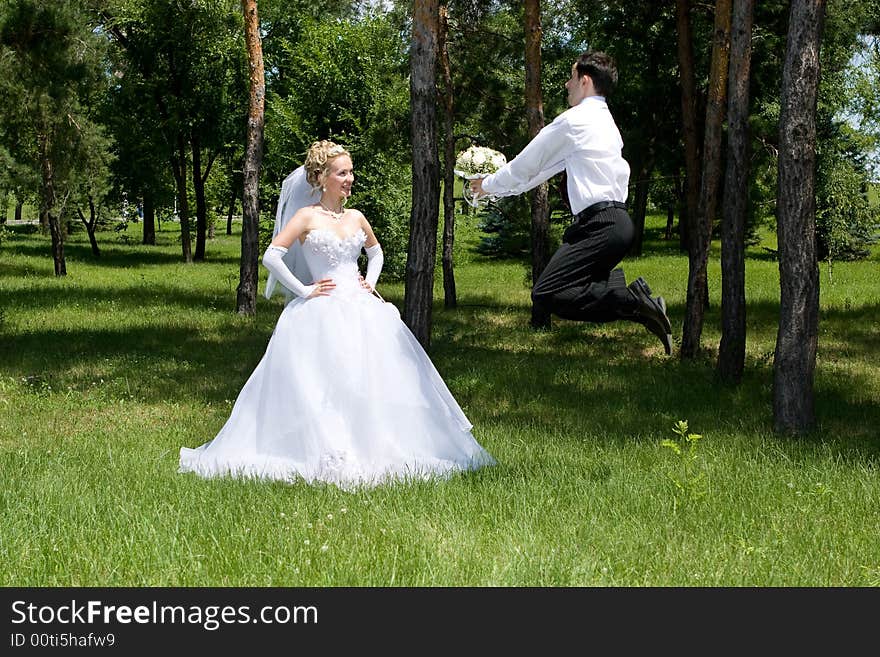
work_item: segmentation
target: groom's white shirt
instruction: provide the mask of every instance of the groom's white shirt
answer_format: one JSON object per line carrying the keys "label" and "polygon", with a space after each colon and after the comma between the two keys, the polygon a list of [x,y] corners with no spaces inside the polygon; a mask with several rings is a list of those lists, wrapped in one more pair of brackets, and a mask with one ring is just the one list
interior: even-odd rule
{"label": "groom's white shirt", "polygon": [[572,212],[576,214],[593,204],[602,201],[627,201],[630,167],[621,155],[623,141],[603,96],[590,96],[561,114],[551,123],[543,128],[516,157],[496,172],[483,179],[482,186],[485,192],[500,196],[518,195],[535,187],[561,171],[566,170],[568,194]]}

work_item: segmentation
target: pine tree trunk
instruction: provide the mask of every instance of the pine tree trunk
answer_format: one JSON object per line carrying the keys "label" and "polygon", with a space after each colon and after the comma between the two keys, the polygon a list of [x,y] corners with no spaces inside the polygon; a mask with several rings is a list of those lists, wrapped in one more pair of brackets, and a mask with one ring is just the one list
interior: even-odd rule
{"label": "pine tree trunk", "polygon": [[[542,70],[541,47],[543,35],[539,0],[526,0],[524,5],[525,21],[525,95],[529,137],[533,138],[544,126],[545,122],[541,86]],[[533,287],[549,261],[549,218],[548,185],[544,183],[535,188],[531,193],[531,235],[532,257],[532,281]],[[551,325],[551,315],[533,303],[531,313],[531,327],[541,329],[548,329]]]}
{"label": "pine tree trunk", "polygon": [[177,136],[177,151],[172,158],[172,166],[177,188],[178,213],[180,228],[180,234],[182,253],[185,263],[193,262],[190,237],[189,222],[189,212],[187,186],[186,178],[187,170],[186,145],[182,133]]}
{"label": "pine tree trunk", "polygon": [[152,192],[148,190],[144,192],[143,199],[143,210],[144,214],[143,223],[143,239],[142,243],[146,245],[156,245],[156,240],[155,231],[156,227],[155,220],[155,209]]}
{"label": "pine tree trunk", "polygon": [[801,434],[810,430],[815,423],[813,385],[818,336],[819,280],[815,231],[816,106],[820,74],[819,55],[825,10],[825,0],[792,0],[782,83],[779,144],[777,207],[778,217],[777,228],[781,294],[780,303],[780,319],[775,350],[773,404],[775,430],[784,434]]}
{"label": "pine tree trunk", "polygon": [[640,165],[636,169],[638,173],[635,185],[633,204],[631,214],[635,230],[635,238],[629,254],[637,257],[642,255],[643,250],[644,232],[648,198],[650,187],[650,178],[653,167],[653,157],[649,152],[641,161]]}
{"label": "pine tree trunk", "polygon": [[443,214],[442,268],[443,272],[444,307],[449,309],[457,307],[457,298],[454,271],[454,240],[455,226],[454,175],[455,152],[453,87],[447,46],[448,26],[448,6],[444,4],[439,7],[438,51],[443,82],[443,127],[444,131]]}
{"label": "pine tree trunk", "polygon": [[411,129],[413,161],[412,168],[412,198],[403,319],[421,345],[427,349],[430,345],[436,241],[439,206],[439,167],[437,155],[438,145],[436,119],[436,74],[439,9],[437,0],[414,0],[410,57]]}
{"label": "pine tree trunk", "polygon": [[226,227],[226,235],[232,235],[232,227],[233,217],[239,191],[237,187],[233,184],[230,194],[230,203],[227,216]]}
{"label": "pine tree trunk", "polygon": [[754,0],[733,0],[729,84],[727,165],[724,193],[721,247],[722,287],[721,307],[722,329],[718,361],[718,371],[722,380],[731,383],[739,383],[743,374],[746,346],[745,253],[745,227],[747,210],[749,167],[749,131],[748,127],[751,42]]}
{"label": "pine tree trunk", "polygon": [[708,295],[707,268],[713,222],[716,213],[718,190],[722,166],[721,153],[729,55],[730,11],[730,0],[716,0],[712,55],[706,113],[703,153],[703,164],[697,213],[690,225],[689,271],[685,317],[682,335],[681,358],[696,358],[700,350],[700,341]]}
{"label": "pine tree trunk", "polygon": [[250,75],[248,118],[244,167],[243,220],[241,243],[240,278],[237,290],[236,311],[243,315],[253,315],[256,311],[256,299],[259,276],[258,266],[259,250],[259,174],[262,158],[262,147],[264,123],[265,83],[263,56],[259,30],[259,20],[256,0],[241,0],[245,19],[245,32]]}
{"label": "pine tree trunk", "polygon": [[55,204],[55,190],[54,167],[50,154],[52,150],[47,130],[40,135],[39,140],[41,171],[41,192],[40,221],[41,225],[47,226],[51,235],[51,244],[54,268],[54,272],[57,277],[66,276],[66,263],[64,253],[64,234],[59,217],[52,212]]}
{"label": "pine tree trunk", "polygon": [[99,258],[101,254],[97,242],[95,233],[97,224],[97,214],[93,199],[90,196],[88,200],[90,213],[88,220],[79,208],[76,209],[82,222],[86,229],[90,244],[93,256]]}
{"label": "pine tree trunk", "polygon": [[207,227],[207,204],[205,198],[205,189],[202,169],[200,140],[196,135],[191,137],[193,186],[196,205],[196,241],[194,261],[205,261]]}
{"label": "pine tree trunk", "polygon": [[685,150],[685,191],[686,208],[681,214],[679,225],[680,249],[687,252],[689,246],[689,219],[697,216],[697,206],[699,201],[700,179],[700,166],[699,137],[697,123],[696,88],[692,33],[690,19],[690,0],[676,0],[676,7],[678,44],[678,59],[680,75],[683,131]]}

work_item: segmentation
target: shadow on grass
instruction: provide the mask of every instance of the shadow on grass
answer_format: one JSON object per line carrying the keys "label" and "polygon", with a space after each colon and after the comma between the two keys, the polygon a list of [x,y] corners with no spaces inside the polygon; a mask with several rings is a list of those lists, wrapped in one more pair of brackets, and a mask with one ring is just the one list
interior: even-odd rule
{"label": "shadow on grass", "polygon": [[157,314],[166,314],[168,309],[173,308],[216,310],[218,306],[218,295],[222,295],[222,301],[231,311],[235,300],[234,284],[231,291],[218,289],[212,290],[188,290],[150,282],[139,286],[104,288],[77,286],[69,286],[40,290],[38,294],[28,289],[5,290],[3,294],[2,305],[10,308],[25,307],[29,310],[50,309],[60,309],[66,306],[87,308],[93,306],[112,305],[121,312],[128,310],[142,310],[146,307],[155,307]]}
{"label": "shadow on grass", "polygon": [[[182,253],[171,253],[168,246],[150,246],[137,243],[129,245],[122,243],[103,243],[99,241],[100,257],[95,257],[88,244],[68,242],[64,246],[65,258],[69,263],[82,262],[97,266],[117,268],[121,267],[132,268],[183,263]],[[8,245],[8,252],[23,256],[48,259],[50,266],[52,255],[50,243],[42,244],[29,240],[23,243],[12,243]],[[239,260],[238,256],[214,253],[208,250],[205,262],[225,264],[238,264]]]}
{"label": "shadow on grass", "polygon": [[[751,357],[740,386],[727,386],[716,379],[711,349],[693,362],[664,357],[656,338],[634,323],[595,325],[554,320],[553,330],[537,332],[529,328],[529,308],[521,304],[504,304],[490,296],[473,296],[456,311],[435,307],[431,358],[476,426],[508,427],[512,435],[526,425],[555,440],[656,441],[670,437],[675,420],[686,419],[695,432],[749,432],[772,437],[772,356]],[[73,303],[87,309],[102,301],[120,303],[120,313],[158,300],[148,325],[60,330],[47,326],[1,335],[0,355],[3,371],[26,387],[43,380],[59,391],[66,386],[85,391],[101,377],[111,397],[128,395],[145,403],[174,403],[185,400],[219,405],[235,398],[263,354],[281,307],[261,300],[256,318],[245,320],[220,310],[211,326],[203,326],[197,317],[186,327],[187,317],[161,311],[163,307],[204,308],[210,300],[207,294],[153,286],[147,288],[42,290],[39,295],[16,291],[11,301],[29,307]],[[821,431],[800,441],[830,444],[843,455],[861,459],[880,457],[880,441],[869,433],[880,425],[880,404],[857,393],[873,384],[868,374],[855,369],[842,381],[823,375],[817,401]],[[880,306],[824,311],[820,326],[846,339],[819,340],[820,359],[875,360]],[[759,302],[748,307],[749,322],[768,329],[778,322],[778,305]],[[684,307],[670,306],[670,314],[678,333]],[[717,309],[710,309],[706,325],[718,322]]]}
{"label": "shadow on grass", "polygon": [[57,391],[67,387],[86,391],[99,378],[113,387],[112,393],[127,394],[147,403],[175,402],[184,398],[216,403],[235,398],[240,388],[261,357],[272,331],[271,320],[265,312],[264,321],[244,322],[224,332],[221,337],[186,327],[161,325],[158,317],[155,326],[107,330],[58,331],[47,329],[14,336],[0,341],[0,358],[7,372],[17,374],[23,385],[47,384]]}
{"label": "shadow on grass", "polygon": [[[567,436],[602,434],[609,440],[630,441],[644,436],[656,440],[671,436],[671,429],[676,419],[688,420],[693,430],[730,427],[733,433],[744,429],[772,437],[772,409],[773,353],[748,358],[742,382],[736,386],[723,383],[715,374],[716,351],[707,349],[695,360],[681,361],[676,351],[671,358],[663,357],[655,338],[636,325],[584,325],[556,320],[550,332],[531,333],[525,308],[516,325],[497,328],[490,340],[503,344],[505,332],[512,347],[493,346],[478,336],[487,324],[480,316],[509,309],[485,299],[473,308],[443,312],[438,318],[438,338],[431,353],[439,369],[454,382],[462,368],[480,373],[481,381],[469,392],[471,407],[476,406],[485,417],[507,422],[537,425],[548,433],[565,426]],[[875,379],[870,371],[851,371],[845,380],[823,375],[815,398],[820,429],[799,442],[835,443],[836,448],[857,458],[880,457],[880,441],[875,431],[880,422],[880,403],[858,394],[858,390],[869,389]],[[821,360],[876,360],[880,307],[870,306],[824,314],[825,326],[837,325],[847,337],[845,343],[820,339],[819,351]],[[769,303],[749,307],[749,320],[775,326],[779,308]]]}

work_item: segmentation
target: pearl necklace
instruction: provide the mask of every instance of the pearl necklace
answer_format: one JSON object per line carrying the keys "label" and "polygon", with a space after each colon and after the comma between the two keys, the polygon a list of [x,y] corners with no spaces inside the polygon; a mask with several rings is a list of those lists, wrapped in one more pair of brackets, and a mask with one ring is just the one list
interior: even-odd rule
{"label": "pearl necklace", "polygon": [[323,210],[330,214],[333,222],[338,223],[340,222],[345,212],[345,207],[341,208],[338,212],[332,210],[325,205],[320,201],[319,203]]}

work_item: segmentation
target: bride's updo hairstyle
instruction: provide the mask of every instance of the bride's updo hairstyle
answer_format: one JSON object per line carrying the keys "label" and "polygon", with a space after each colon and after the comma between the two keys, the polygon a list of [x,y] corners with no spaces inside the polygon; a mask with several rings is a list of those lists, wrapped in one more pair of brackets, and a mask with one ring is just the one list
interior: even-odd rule
{"label": "bride's updo hairstyle", "polygon": [[314,141],[308,150],[304,164],[308,183],[315,188],[321,188],[324,180],[329,170],[329,164],[332,159],[341,155],[348,155],[350,158],[350,153],[342,146],[328,140]]}

